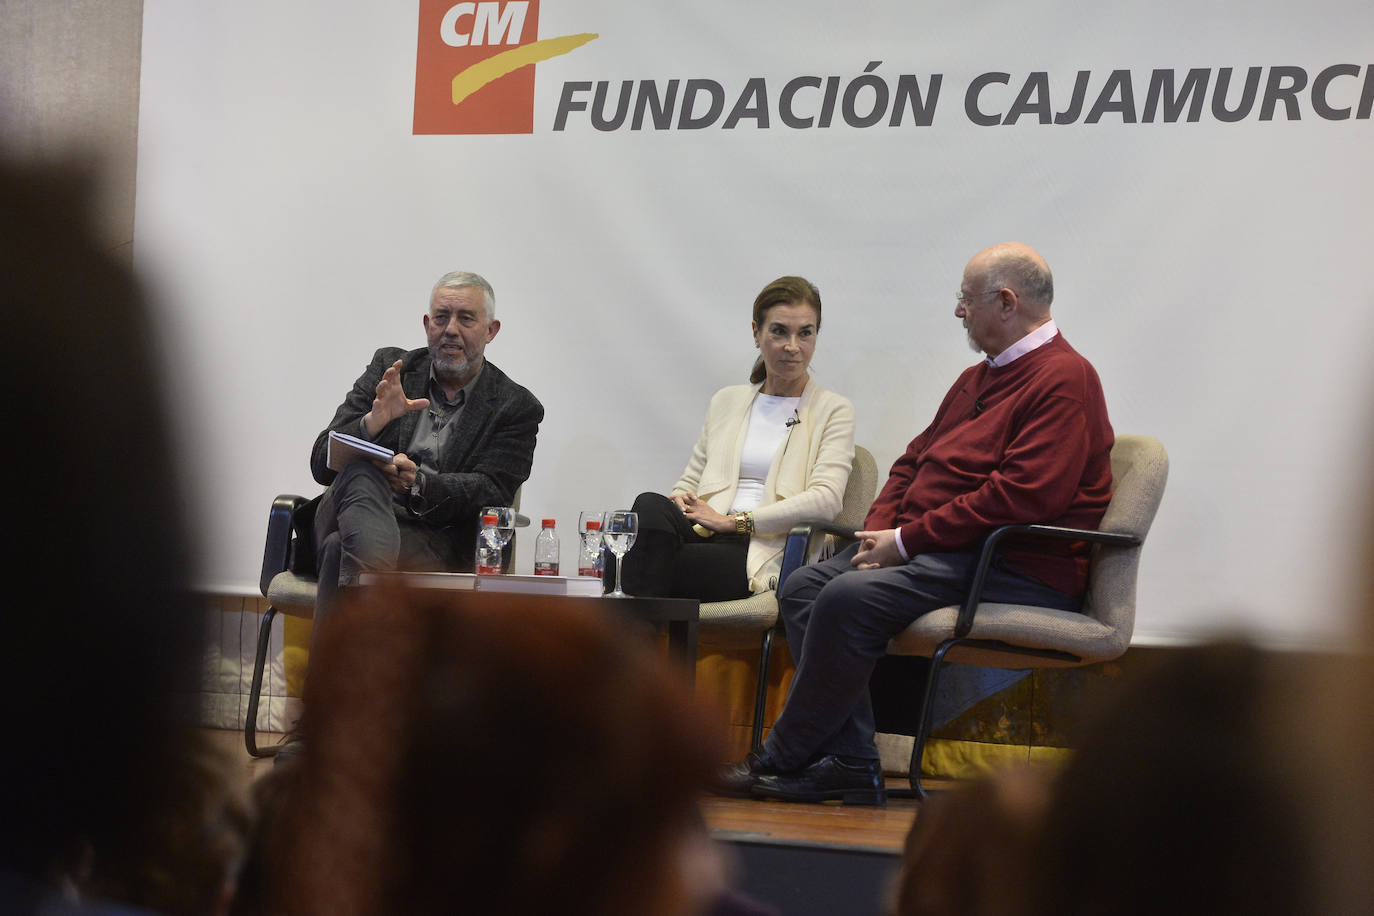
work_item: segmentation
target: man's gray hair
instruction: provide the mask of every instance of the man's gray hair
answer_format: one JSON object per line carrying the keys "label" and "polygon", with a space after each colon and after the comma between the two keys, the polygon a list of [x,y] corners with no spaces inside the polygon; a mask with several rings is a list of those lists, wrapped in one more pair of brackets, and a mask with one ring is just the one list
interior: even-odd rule
{"label": "man's gray hair", "polygon": [[441,288],[460,288],[469,287],[479,289],[483,294],[487,321],[495,319],[495,297],[493,288],[486,279],[475,273],[463,271],[454,271],[446,274],[437,281],[431,291],[431,304],[435,293]]}
{"label": "man's gray hair", "polygon": [[990,285],[999,288],[1011,288],[1023,299],[1027,300],[1029,304],[1047,308],[1053,303],[1053,280],[1048,265],[1038,258],[1017,252],[1007,252],[997,257],[989,272]]}

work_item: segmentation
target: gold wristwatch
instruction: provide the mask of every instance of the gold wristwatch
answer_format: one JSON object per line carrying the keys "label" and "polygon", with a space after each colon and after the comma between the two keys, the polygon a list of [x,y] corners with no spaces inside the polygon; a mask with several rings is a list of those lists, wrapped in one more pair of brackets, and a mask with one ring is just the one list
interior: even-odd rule
{"label": "gold wristwatch", "polygon": [[754,528],[754,520],[751,512],[736,513],[733,517],[736,533],[742,535],[752,535]]}

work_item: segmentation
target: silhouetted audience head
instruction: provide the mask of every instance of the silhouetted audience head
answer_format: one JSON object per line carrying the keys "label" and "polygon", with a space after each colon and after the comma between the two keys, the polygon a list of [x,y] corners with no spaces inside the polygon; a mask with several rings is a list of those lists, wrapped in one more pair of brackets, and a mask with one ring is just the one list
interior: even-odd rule
{"label": "silhouetted audience head", "polygon": [[182,757],[161,774],[170,795],[170,804],[145,812],[146,823],[125,843],[92,861],[89,873],[77,885],[84,896],[134,902],[166,916],[217,916],[228,912],[248,843],[253,814],[234,770],[238,765],[201,733],[186,742]]}
{"label": "silhouetted audience head", "polygon": [[1194,912],[1247,914],[1304,912],[1314,890],[1313,838],[1298,798],[1299,768],[1290,763],[1302,736],[1280,728],[1286,698],[1305,675],[1294,659],[1272,655],[1240,642],[1172,649],[1162,661],[1130,679],[1094,721],[1059,780],[1045,822],[1038,872],[1043,878],[1040,912],[1061,914]]}
{"label": "silhouetted audience head", "polygon": [[907,838],[897,883],[894,913],[906,916],[1023,916],[1030,912],[1027,891],[1035,877],[1035,851],[1041,835],[1042,820],[1050,800],[1052,772],[1045,768],[1016,767],[981,780],[959,784],[948,791],[935,793],[923,804]]}
{"label": "silhouetted audience head", "polygon": [[272,889],[268,886],[277,864],[273,857],[278,854],[274,840],[279,830],[280,814],[292,789],[295,765],[276,765],[254,778],[249,794],[250,815],[243,858],[238,871],[228,912],[232,916],[259,916],[275,911],[270,903]]}
{"label": "silhouetted audience head", "polygon": [[88,181],[71,168],[0,161],[0,303],[6,327],[0,341],[8,383],[5,415],[10,434],[2,465],[9,488],[5,503],[5,566],[11,570],[8,624],[0,652],[9,746],[0,757],[0,870],[38,895],[61,888],[123,847],[158,841],[149,833],[172,793],[166,775],[183,751],[184,733],[173,727],[177,688],[193,690],[200,664],[202,617],[185,588],[190,561],[150,319],[131,271],[108,252],[90,225]]}
{"label": "silhouetted audience head", "polygon": [[360,913],[691,913],[720,889],[705,851],[697,794],[723,755],[722,741],[684,683],[607,606],[588,612],[529,596],[496,596],[480,605],[457,603],[451,595],[397,591],[369,593],[344,606],[316,644],[305,692],[304,745],[273,843],[283,864],[270,897],[281,912]]}
{"label": "silhouetted audience head", "polygon": [[1015,768],[935,797],[923,807],[910,834],[894,912],[906,916],[945,914],[996,914],[1000,916],[1067,916],[1104,913],[1312,914],[1364,912],[1374,889],[1374,777],[1370,773],[1369,657],[1263,651],[1245,642],[1229,641],[1173,650],[1127,675],[1088,723],[1070,762],[1050,779],[1044,772]]}

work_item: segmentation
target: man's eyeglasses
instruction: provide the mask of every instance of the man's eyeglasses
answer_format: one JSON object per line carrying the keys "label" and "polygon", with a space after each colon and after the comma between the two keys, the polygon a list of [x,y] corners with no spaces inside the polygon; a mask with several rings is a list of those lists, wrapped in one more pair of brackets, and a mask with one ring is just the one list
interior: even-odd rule
{"label": "man's eyeglasses", "polygon": [[956,305],[966,305],[980,297],[995,293],[999,293],[1003,287],[999,287],[986,290],[980,293],[974,294],[966,294],[962,291],[957,292],[955,296]]}

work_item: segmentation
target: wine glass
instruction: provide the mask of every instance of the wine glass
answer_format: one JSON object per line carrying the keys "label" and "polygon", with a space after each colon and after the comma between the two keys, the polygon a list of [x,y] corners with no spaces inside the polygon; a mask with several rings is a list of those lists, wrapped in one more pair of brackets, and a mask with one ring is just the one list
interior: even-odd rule
{"label": "wine glass", "polygon": [[629,597],[622,587],[622,563],[624,554],[634,545],[638,527],[638,517],[636,512],[627,510],[615,510],[606,512],[603,518],[602,531],[604,541],[608,548],[616,557],[617,576],[615,589],[605,597]]}
{"label": "wine glass", "polygon": [[601,577],[601,550],[603,542],[601,528],[604,513],[599,511],[585,510],[579,514],[578,531],[582,542],[579,554],[579,575]]}
{"label": "wine glass", "polygon": [[504,548],[509,542],[513,536],[516,525],[516,510],[511,507],[489,506],[482,509],[483,516],[494,515],[497,521],[495,526],[497,543],[499,547]]}

